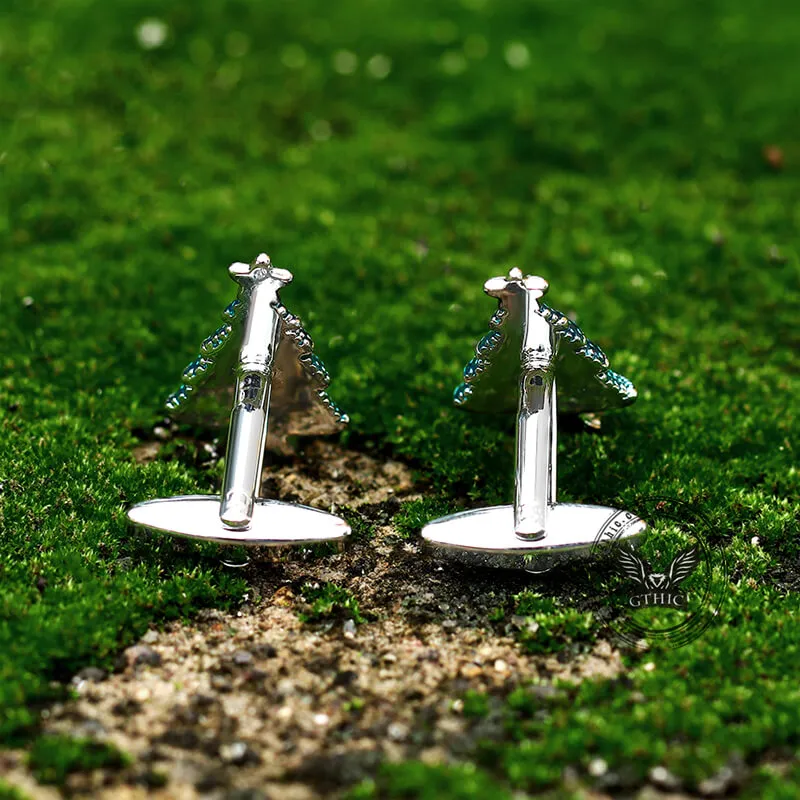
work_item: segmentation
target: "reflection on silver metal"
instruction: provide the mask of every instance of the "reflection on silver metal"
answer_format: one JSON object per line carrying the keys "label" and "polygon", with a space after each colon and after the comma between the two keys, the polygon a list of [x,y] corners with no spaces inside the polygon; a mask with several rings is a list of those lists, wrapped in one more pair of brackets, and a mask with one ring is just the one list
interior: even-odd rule
{"label": "reflection on silver metal", "polygon": [[[622,512],[603,506],[560,503],[549,507],[546,536],[535,542],[520,538],[514,529],[514,506],[507,505],[471,510],[440,518],[425,527],[422,535],[431,545],[448,550],[448,555],[467,564],[544,572],[556,565],[570,560],[577,556],[586,556],[596,540],[602,541],[606,538],[616,542],[642,533],[647,527],[645,522],[629,512]],[[602,536],[607,529],[609,536]]]}
{"label": "reflection on silver metal", "polygon": [[313,341],[300,322],[280,302],[279,291],[294,278],[289,271],[273,267],[268,256],[262,253],[252,265],[235,262],[228,271],[239,286],[238,296],[223,312],[223,325],[202,342],[199,354],[184,371],[182,386],[167,399],[166,406],[171,412],[183,412],[189,405],[202,405],[197,399],[203,389],[235,382],[221,496],[181,497],[149,501],[130,509],[129,518],[138,525],[187,537],[231,544],[268,545],[300,544],[341,539],[350,532],[345,521],[319,510],[259,498],[265,446],[272,404],[282,420],[288,410],[308,410],[314,404],[328,420],[328,428],[347,424],[349,418],[331,401],[326,391],[330,377],[313,349]]}
{"label": "reflection on silver metal", "polygon": [[[454,392],[455,405],[474,411],[517,411],[515,505],[473,510],[436,520],[423,528],[422,537],[436,548],[441,548],[461,560],[476,564],[520,568],[539,573],[562,561],[588,554],[609,520],[626,513],[608,507],[556,503],[557,410],[571,412],[609,409],[628,405],[636,399],[636,390],[629,380],[609,369],[607,356],[561,313],[539,302],[548,289],[548,282],[537,276],[525,276],[515,267],[507,276],[488,279],[484,291],[499,300],[499,308],[490,321],[490,332],[477,343],[476,356],[464,368],[464,381]],[[637,536],[647,527],[644,522],[630,514],[622,537]]]}
{"label": "reflection on silver metal", "polygon": [[220,501],[217,496],[197,495],[154,500],[141,503],[130,510],[129,517],[134,523],[148,528],[171,533],[184,537],[230,545],[267,545],[272,546],[306,544],[342,539],[349,533],[349,526],[342,519],[314,508],[263,499],[255,500],[250,525],[246,528],[232,528],[224,524],[219,517]]}

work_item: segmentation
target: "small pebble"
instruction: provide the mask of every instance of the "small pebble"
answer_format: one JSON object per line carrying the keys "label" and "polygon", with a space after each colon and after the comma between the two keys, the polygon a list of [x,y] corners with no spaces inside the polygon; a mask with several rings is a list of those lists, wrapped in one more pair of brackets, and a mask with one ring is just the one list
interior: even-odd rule
{"label": "small pebble", "polygon": [[203,622],[215,622],[222,621],[226,618],[223,612],[217,609],[201,609],[197,615],[197,619]]}
{"label": "small pebble", "polygon": [[344,670],[338,672],[335,677],[333,683],[334,686],[348,686],[354,683],[358,679],[358,674],[353,670]]}
{"label": "small pebble", "polygon": [[253,655],[249,652],[245,650],[239,650],[234,653],[233,658],[233,662],[238,666],[246,666],[252,664],[254,660]]}
{"label": "small pebble", "polygon": [[205,708],[209,708],[214,705],[217,701],[213,696],[201,693],[198,693],[191,697],[190,703],[192,707],[200,709]]}
{"label": "small pebble", "polygon": [[651,769],[648,776],[651,783],[661,789],[669,791],[674,791],[679,789],[681,784],[680,780],[674,775],[664,766],[656,766]]}
{"label": "small pebble", "polygon": [[439,662],[441,657],[440,651],[435,648],[427,648],[417,656],[417,660],[422,661]]}
{"label": "small pebble", "polygon": [[148,645],[136,645],[125,650],[125,657],[129,665],[136,666],[158,666],[162,664],[162,659],[161,655]]}
{"label": "small pebble", "polygon": [[715,775],[700,782],[698,786],[698,790],[701,795],[708,796],[720,796],[726,794],[734,782],[734,775],[732,770],[728,767],[722,767]]}
{"label": "small pebble", "polygon": [[73,679],[73,683],[84,681],[87,681],[93,683],[98,683],[102,681],[107,677],[107,673],[103,669],[93,666],[88,666],[79,671]]}
{"label": "small pebble", "polygon": [[222,760],[230,764],[241,765],[251,763],[257,763],[261,760],[256,752],[245,743],[240,741],[237,741],[232,743],[223,745],[219,748],[219,753]]}
{"label": "small pebble", "polygon": [[409,728],[405,724],[398,722],[394,722],[389,725],[387,731],[388,736],[392,741],[401,742],[407,740],[409,733]]}
{"label": "small pebble", "polygon": [[589,774],[593,777],[601,777],[608,772],[608,764],[603,758],[595,758],[589,763],[588,770]]}
{"label": "small pebble", "polygon": [[107,731],[104,725],[98,719],[86,719],[77,726],[76,729],[81,736],[89,738],[99,738],[105,736]]}
{"label": "small pebble", "polygon": [[151,645],[157,642],[159,638],[159,635],[157,631],[151,629],[147,631],[142,638],[141,642],[148,645]]}
{"label": "small pebble", "polygon": [[701,795],[710,796],[720,796],[732,794],[737,789],[747,780],[749,771],[740,755],[735,753],[730,756],[727,763],[718,770],[714,775],[701,781],[698,785],[698,790]]}
{"label": "small pebble", "polygon": [[270,644],[258,644],[251,648],[251,650],[256,657],[268,659],[276,658],[278,654],[276,648]]}
{"label": "small pebble", "polygon": [[211,687],[216,691],[226,693],[232,691],[233,685],[231,681],[224,675],[215,674],[211,676],[210,683]]}
{"label": "small pebble", "polygon": [[253,683],[257,684],[263,681],[268,677],[268,673],[264,670],[257,668],[253,668],[246,673],[245,678],[249,683]]}

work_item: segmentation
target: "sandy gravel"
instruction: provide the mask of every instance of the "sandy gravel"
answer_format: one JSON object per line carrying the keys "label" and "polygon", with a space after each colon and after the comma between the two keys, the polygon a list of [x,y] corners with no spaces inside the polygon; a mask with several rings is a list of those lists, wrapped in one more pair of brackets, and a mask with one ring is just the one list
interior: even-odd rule
{"label": "sandy gravel", "polygon": [[[546,696],[554,679],[617,674],[621,670],[620,654],[603,640],[588,651],[565,651],[557,657],[528,655],[516,644],[513,626],[491,622],[490,611],[532,582],[530,576],[456,568],[420,551],[419,543],[402,540],[390,522],[401,501],[419,491],[407,466],[317,440],[295,456],[282,456],[266,474],[265,494],[329,509],[348,505],[379,528],[374,541],[350,543],[344,551],[321,560],[302,553],[257,552],[244,573],[251,587],[245,602],[235,613],[202,610],[193,622],[149,631],[137,645],[121,654],[117,671],[110,675],[87,669],[72,680],[79,698],[45,711],[45,730],[109,740],[135,757],[128,770],[72,776],[65,793],[102,798],[201,798],[251,800],[268,797],[301,800],[334,796],[372,772],[380,761],[413,758],[440,763],[467,758],[477,741],[497,735],[503,698],[519,684],[537,683],[536,691]],[[297,614],[306,607],[302,592],[308,581],[333,581],[354,592],[368,621],[359,625],[343,617],[315,624],[301,622]],[[6,777],[36,799],[62,796],[53,789],[37,786],[25,769],[19,753],[4,756]],[[476,720],[464,715],[462,697],[471,689],[490,693],[493,706],[488,716]],[[144,457],[157,455],[153,446]]]}

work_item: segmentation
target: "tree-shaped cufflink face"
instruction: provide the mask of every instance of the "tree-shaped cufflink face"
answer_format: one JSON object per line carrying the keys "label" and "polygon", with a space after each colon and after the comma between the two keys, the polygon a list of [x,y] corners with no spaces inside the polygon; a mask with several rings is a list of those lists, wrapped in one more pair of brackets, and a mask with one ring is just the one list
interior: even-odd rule
{"label": "tree-shaped cufflink face", "polygon": [[508,277],[492,278],[485,283],[484,292],[499,299],[498,309],[489,321],[490,331],[479,340],[474,358],[464,367],[463,381],[454,392],[454,404],[469,410],[488,413],[516,410],[518,401],[520,360],[525,332],[531,327],[526,316],[526,302],[531,312],[546,321],[554,333],[557,346],[557,356],[553,365],[558,383],[559,412],[573,413],[607,410],[625,406],[635,401],[637,394],[635,387],[628,379],[610,369],[608,358],[599,346],[590,340],[565,314],[539,301],[549,288],[547,281],[537,276],[525,276],[516,268],[511,270]]}
{"label": "tree-shaped cufflink face", "polygon": [[[556,494],[557,412],[601,411],[631,404],[638,396],[632,382],[610,369],[606,355],[568,317],[541,302],[549,287],[547,280],[514,269],[505,277],[490,278],[484,286],[485,293],[498,299],[498,308],[489,323],[490,330],[477,344],[475,357],[465,366],[463,382],[455,389],[454,404],[465,409],[482,412],[517,412],[517,438],[514,505],[472,510],[436,520],[423,529],[423,538],[430,544],[463,561],[481,565],[522,568],[533,572],[545,570],[562,560],[589,554],[611,519],[618,520],[618,514],[627,514],[623,537],[638,536],[647,526],[635,516],[608,507],[557,503]],[[619,538],[619,525],[615,525],[615,537]]]}
{"label": "tree-shaped cufflink face", "polygon": [[[198,356],[184,370],[180,387],[167,398],[166,407],[172,413],[192,412],[203,419],[220,419],[220,404],[229,420],[228,441],[222,490],[219,496],[186,496],[147,501],[131,508],[128,516],[136,525],[188,537],[231,544],[268,545],[302,544],[342,539],[351,531],[342,519],[310,507],[281,503],[259,497],[265,445],[269,429],[279,428],[283,433],[324,433],[338,428],[350,421],[326,393],[330,377],[314,350],[313,341],[300,322],[280,301],[279,293],[294,277],[288,270],[275,268],[266,254],[261,254],[252,264],[234,263],[228,272],[239,287],[237,296],[222,313],[222,324],[202,342]],[[231,398],[226,409],[220,402],[220,396]],[[302,425],[302,418],[311,419],[311,425]]]}
{"label": "tree-shaped cufflink face", "polygon": [[[270,316],[262,313],[258,318],[249,316],[254,288],[258,287],[271,298],[274,292],[275,302],[269,301],[280,320],[280,333],[274,360],[270,360],[271,382],[270,434],[332,433],[350,420],[331,399],[326,391],[331,379],[324,365],[314,351],[314,343],[298,317],[289,312],[279,299],[279,291],[294,279],[289,270],[273,268],[268,255],[261,253],[252,265],[236,262],[229,269],[229,273],[239,286],[237,297],[221,313],[221,324],[202,341],[199,353],[188,365],[183,372],[180,386],[167,398],[166,407],[169,412],[227,424],[237,365],[246,357],[241,353],[246,320],[252,325],[260,318],[265,326],[271,324]],[[252,338],[261,343],[269,338],[269,332]]]}

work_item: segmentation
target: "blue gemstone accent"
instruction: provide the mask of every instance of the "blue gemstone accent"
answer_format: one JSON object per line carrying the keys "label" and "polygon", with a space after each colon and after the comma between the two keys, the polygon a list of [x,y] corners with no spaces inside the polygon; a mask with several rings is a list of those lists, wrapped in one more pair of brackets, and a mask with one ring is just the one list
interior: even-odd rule
{"label": "blue gemstone accent", "polygon": [[188,400],[189,396],[193,391],[193,387],[182,383],[177,391],[170,395],[166,402],[166,407],[170,410],[177,410]]}
{"label": "blue gemstone accent", "polygon": [[224,310],[222,314],[223,318],[232,319],[236,317],[238,311],[242,304],[242,302],[237,298],[232,301]]}
{"label": "blue gemstone accent", "polygon": [[472,393],[473,390],[471,386],[467,385],[466,383],[462,383],[454,389],[453,400],[456,405],[463,405]]}
{"label": "blue gemstone accent", "polygon": [[585,344],[577,352],[587,358],[603,366],[607,366],[608,362],[607,358],[601,349],[596,344],[589,340],[587,340]]}
{"label": "blue gemstone accent", "polygon": [[482,355],[496,348],[502,343],[504,336],[498,331],[492,331],[488,333],[481,339],[476,347],[476,351],[478,355]]}
{"label": "blue gemstone accent", "polygon": [[[234,329],[238,330],[248,310],[248,302],[240,291],[240,295],[226,306],[222,313],[223,324],[201,342],[199,355],[184,369],[181,386],[167,398],[166,407],[173,412],[182,411],[191,400],[193,395],[213,377],[224,378],[215,367],[219,362],[220,356],[235,343],[238,337],[233,335]],[[277,301],[272,304],[280,319],[282,335],[291,340],[306,375],[317,388],[317,392],[325,408],[337,422],[346,423],[350,421],[348,415],[332,402],[322,387],[329,383],[330,377],[322,361],[313,352],[313,341],[303,328],[299,318],[289,313],[284,305]],[[262,387],[247,384],[243,395],[247,400]]]}
{"label": "blue gemstone accent", "polygon": [[587,339],[579,327],[573,321],[568,321],[561,335],[571,343],[582,342]]}
{"label": "blue gemstone accent", "polygon": [[315,370],[325,373],[326,369],[324,365],[319,357],[315,355],[313,355],[310,360],[310,363]]}
{"label": "blue gemstone accent", "polygon": [[300,360],[304,365],[308,371],[320,376],[327,376],[328,374],[324,364],[319,357],[310,353],[308,353],[301,356]]}
{"label": "blue gemstone accent", "polygon": [[229,324],[225,324],[217,329],[217,330],[204,340],[201,346],[201,351],[205,353],[213,352],[219,349],[224,345],[230,334],[232,329]]}
{"label": "blue gemstone accent", "polygon": [[188,382],[192,382],[199,376],[204,375],[213,364],[213,362],[201,356],[199,356],[187,366],[183,373],[183,379]]}
{"label": "blue gemstone accent", "polygon": [[494,314],[490,320],[489,327],[495,329],[501,327],[508,315],[507,309],[500,307]]}
{"label": "blue gemstone accent", "polygon": [[474,358],[468,362],[463,371],[463,376],[465,381],[469,382],[473,380],[486,368],[487,362],[479,358]]}
{"label": "blue gemstone accent", "polygon": [[[587,374],[564,372],[566,391],[566,406],[573,410],[596,407],[598,410],[626,405],[636,399],[638,393],[630,380],[608,369],[608,359],[599,346],[587,338],[580,327],[559,311],[539,302],[539,313],[555,333],[562,346],[559,356],[559,363],[566,357],[578,357],[591,366],[594,379],[612,392],[600,390]],[[481,338],[476,347],[476,355],[463,369],[463,382],[454,390],[453,401],[456,406],[477,408],[481,410],[490,410],[497,406],[511,406],[505,402],[517,389],[508,376],[513,370],[513,353],[504,359],[504,345],[507,340],[504,329],[512,320],[509,309],[501,305],[495,312],[490,321],[490,332]],[[500,362],[500,368],[492,373],[496,362]],[[505,400],[501,395],[500,388],[506,394]],[[515,324],[514,333],[519,332]]]}

